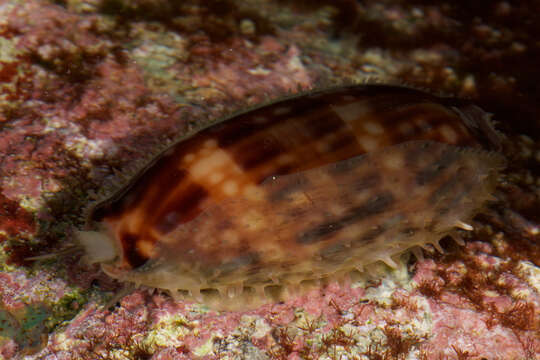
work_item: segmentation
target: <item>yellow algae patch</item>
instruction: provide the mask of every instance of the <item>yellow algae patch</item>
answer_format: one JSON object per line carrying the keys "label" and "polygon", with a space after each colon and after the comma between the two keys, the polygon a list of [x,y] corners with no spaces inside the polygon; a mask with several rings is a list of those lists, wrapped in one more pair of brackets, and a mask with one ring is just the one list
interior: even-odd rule
{"label": "yellow algae patch", "polygon": [[182,339],[193,332],[189,321],[184,316],[176,314],[177,315],[162,318],[147,334],[141,343],[145,347],[156,351],[160,348],[169,347],[177,347],[184,344]]}

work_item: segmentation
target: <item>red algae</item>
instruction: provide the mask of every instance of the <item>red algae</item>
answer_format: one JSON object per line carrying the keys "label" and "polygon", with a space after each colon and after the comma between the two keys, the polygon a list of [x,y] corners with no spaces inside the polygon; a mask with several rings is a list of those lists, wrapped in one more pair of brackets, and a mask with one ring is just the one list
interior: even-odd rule
{"label": "red algae", "polygon": [[[486,243],[475,242],[469,244],[460,257],[455,254],[441,257],[441,264],[430,261],[420,262],[414,279],[419,292],[430,298],[430,305],[437,317],[434,321],[435,327],[433,331],[434,336],[422,348],[430,352],[440,348],[449,350],[450,344],[457,343],[472,344],[459,350],[474,353],[478,356],[488,356],[493,350],[505,358],[518,358],[526,355],[529,347],[536,348],[540,346],[534,334],[540,329],[540,324],[534,310],[540,302],[540,295],[531,289],[514,263],[508,260],[504,261],[489,254],[493,252],[493,247]],[[474,338],[466,339],[471,329],[475,329]],[[528,293],[527,301],[523,301],[521,295]],[[450,355],[447,350],[440,355]],[[484,349],[490,349],[487,354]]]}
{"label": "red algae", "polygon": [[35,225],[32,213],[22,208],[19,203],[6,197],[0,189],[0,231],[5,233],[0,236],[1,239],[5,239],[8,236],[14,236],[23,233],[33,233],[35,230]]}
{"label": "red algae", "polygon": [[17,64],[15,63],[4,62],[0,62],[0,81],[3,82],[9,82],[16,76],[17,72]]}

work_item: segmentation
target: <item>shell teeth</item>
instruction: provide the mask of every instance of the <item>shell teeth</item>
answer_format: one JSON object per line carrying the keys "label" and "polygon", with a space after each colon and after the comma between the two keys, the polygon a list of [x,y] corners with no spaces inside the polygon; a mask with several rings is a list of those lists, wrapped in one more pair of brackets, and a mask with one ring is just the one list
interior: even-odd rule
{"label": "shell teeth", "polygon": [[466,231],[473,231],[474,229],[475,228],[471,225],[464,222],[458,220],[454,225],[456,227]]}
{"label": "shell teeth", "polygon": [[481,182],[485,181],[489,176],[489,174],[480,174],[482,175],[478,175],[478,180]]}
{"label": "shell teeth", "polygon": [[301,288],[300,283],[296,282],[295,283],[291,283],[287,284],[287,289],[290,294],[294,296],[296,296],[300,294],[301,292]]}
{"label": "shell teeth", "polygon": [[422,261],[424,258],[422,250],[420,247],[415,247],[411,250],[413,254],[417,259],[418,261]]}
{"label": "shell teeth", "polygon": [[337,279],[339,284],[342,288],[346,288],[349,287],[352,282],[351,278],[349,273],[345,273]]}
{"label": "shell teeth", "polygon": [[398,268],[398,264],[390,257],[386,257],[379,259],[386,264],[388,266],[393,269],[397,269]]}
{"label": "shell teeth", "polygon": [[377,278],[378,276],[378,274],[375,268],[371,266],[369,266],[366,269],[368,274],[370,274],[368,275],[374,278]]}
{"label": "shell teeth", "polygon": [[253,287],[255,291],[256,296],[262,298],[266,297],[265,296],[265,286],[263,285],[258,285]]}
{"label": "shell teeth", "polygon": [[440,253],[443,254],[445,252],[443,248],[440,245],[438,241],[439,240],[436,240],[431,243],[436,250]]}
{"label": "shell teeth", "polygon": [[243,293],[243,290],[244,288],[242,283],[238,283],[231,286],[227,287],[226,291],[227,297],[232,299],[233,298],[239,296]]}
{"label": "shell teeth", "polygon": [[465,241],[464,240],[460,235],[456,234],[452,234],[451,237],[458,245],[463,246],[465,245]]}
{"label": "shell teeth", "polygon": [[221,298],[226,298],[227,292],[227,288],[225,287],[220,286],[216,287],[216,288],[219,293]]}
{"label": "shell teeth", "polygon": [[184,296],[177,290],[175,289],[169,289],[167,291],[171,297],[172,297],[174,301],[180,301],[185,300]]}
{"label": "shell teeth", "polygon": [[191,289],[190,292],[191,295],[196,301],[201,302],[203,301],[203,297],[202,296],[199,288],[195,289]]}
{"label": "shell teeth", "polygon": [[428,252],[432,253],[433,251],[433,246],[429,243],[423,243],[419,245],[421,248]]}

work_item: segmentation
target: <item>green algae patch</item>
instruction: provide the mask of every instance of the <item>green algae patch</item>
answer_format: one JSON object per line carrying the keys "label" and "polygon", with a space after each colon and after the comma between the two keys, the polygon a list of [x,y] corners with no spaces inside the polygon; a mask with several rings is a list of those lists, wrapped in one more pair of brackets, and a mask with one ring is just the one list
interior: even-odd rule
{"label": "green algae patch", "polygon": [[50,312],[45,306],[39,305],[30,305],[16,311],[8,311],[4,309],[0,309],[0,344],[10,339],[14,341],[24,353],[29,354],[40,350],[47,340],[47,330],[45,324],[45,320],[50,316]]}
{"label": "green algae patch", "polygon": [[49,334],[59,326],[75,317],[87,300],[85,296],[78,291],[74,291],[60,299],[57,303],[51,304],[46,304],[42,303],[26,305],[18,309],[10,310],[0,307],[0,345],[10,340],[14,341],[22,352],[26,354],[31,354],[40,350],[46,343]]}
{"label": "green algae patch", "polygon": [[14,338],[19,324],[16,318],[7,311],[0,308],[0,338]]}
{"label": "green algae patch", "polygon": [[[8,257],[8,249],[9,245],[7,241],[1,244],[0,245],[0,272],[9,272],[13,271],[17,268],[16,267],[7,263]],[[0,230],[0,241],[4,234]]]}
{"label": "green algae patch", "polygon": [[51,305],[51,315],[46,321],[46,326],[49,331],[53,331],[59,326],[63,324],[64,322],[69,321],[75,317],[79,312],[84,305],[88,302],[87,295],[77,290],[72,291],[74,292],[69,293],[63,297],[56,303]]}

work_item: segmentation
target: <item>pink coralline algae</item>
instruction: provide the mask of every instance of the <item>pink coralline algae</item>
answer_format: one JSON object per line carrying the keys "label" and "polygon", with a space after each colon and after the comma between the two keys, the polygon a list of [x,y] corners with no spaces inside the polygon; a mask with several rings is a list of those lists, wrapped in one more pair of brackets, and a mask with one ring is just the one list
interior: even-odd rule
{"label": "pink coralline algae", "polygon": [[[539,23],[534,20],[534,2],[461,2],[442,5],[394,1],[240,1],[96,0],[89,1],[3,0],[0,7],[0,359],[212,359],[536,359],[540,358],[539,239],[539,102],[537,85],[540,81],[537,64]],[[461,232],[465,246],[442,239],[443,255],[427,248],[421,261],[405,253],[395,270],[379,265],[293,297],[249,310],[219,312],[193,301],[173,300],[167,293],[144,287],[130,290],[81,260],[84,254],[76,246],[73,233],[83,225],[82,211],[94,198],[102,198],[138,168],[137,164],[187,132],[206,125],[222,116],[299,91],[361,82],[370,77],[422,87],[430,92],[471,96],[471,101],[492,115],[495,127],[507,141],[502,153],[509,160],[494,193],[499,200],[469,222],[475,231]]]}

